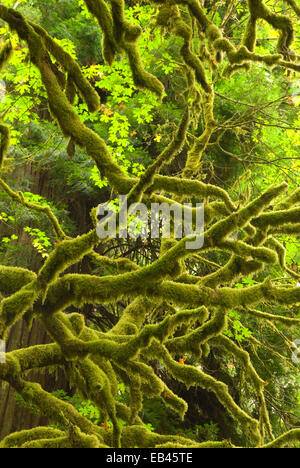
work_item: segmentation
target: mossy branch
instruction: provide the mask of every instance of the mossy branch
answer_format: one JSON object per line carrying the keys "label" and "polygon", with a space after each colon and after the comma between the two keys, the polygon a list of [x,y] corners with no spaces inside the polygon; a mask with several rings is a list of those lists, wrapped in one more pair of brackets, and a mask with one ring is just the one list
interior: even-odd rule
{"label": "mossy branch", "polygon": [[[13,200],[29,208],[47,215],[60,242],[37,274],[24,269],[0,266],[0,293],[5,296],[0,305],[0,337],[5,338],[11,326],[28,311],[41,320],[55,343],[16,350],[6,354],[6,363],[0,363],[0,379],[7,382],[27,400],[64,430],[38,428],[9,436],[0,445],[29,448],[76,447],[194,447],[205,448],[233,447],[229,441],[199,443],[179,436],[164,436],[148,431],[139,415],[145,395],[158,397],[183,419],[188,405],[155,374],[150,361],[158,360],[173,377],[187,386],[197,386],[212,392],[243,429],[247,438],[254,447],[284,446],[299,439],[299,430],[288,432],[265,446],[265,429],[270,440],[273,436],[263,392],[264,383],[254,368],[248,352],[223,335],[230,310],[237,310],[261,319],[276,332],[275,321],[287,326],[297,326],[300,319],[262,312],[251,307],[267,301],[286,306],[300,303],[300,286],[276,287],[269,278],[250,287],[232,288],[234,281],[278,264],[295,277],[300,276],[287,268],[284,248],[274,236],[278,234],[299,235],[299,190],[277,202],[287,188],[287,183],[271,187],[255,199],[234,202],[225,189],[190,178],[201,170],[203,158],[213,135],[220,128],[214,118],[214,92],[210,75],[226,57],[225,72],[230,73],[258,62],[270,68],[278,65],[299,71],[299,63],[289,61],[288,52],[294,38],[294,24],[288,16],[274,14],[262,0],[248,0],[249,18],[239,49],[223,36],[222,31],[207,16],[199,0],[153,0],[160,7],[156,22],[183,40],[180,52],[187,79],[187,88],[183,96],[186,106],[173,140],[139,178],[129,178],[113,159],[105,142],[80,120],[73,107],[76,91],[85,100],[90,111],[97,111],[100,102],[97,93],[83,76],[77,63],[39,26],[27,20],[17,11],[0,4],[0,16],[28,47],[32,61],[39,71],[47,93],[49,108],[64,136],[84,149],[117,194],[129,194],[129,201],[176,203],[182,211],[185,206],[178,202],[186,198],[205,199],[206,232],[204,246],[188,250],[185,242],[191,238],[163,240],[159,259],[144,267],[126,258],[115,260],[94,251],[99,241],[95,230],[74,239],[67,237],[51,209],[27,202],[21,192],[16,193],[0,178],[0,185]],[[111,65],[119,52],[127,53],[135,87],[150,89],[161,98],[164,92],[163,83],[144,69],[138,45],[141,28],[126,20],[123,0],[110,0],[110,6],[103,0],[85,0],[88,9],[97,19],[103,34],[103,58]],[[213,346],[220,346],[236,358],[253,384],[260,408],[258,418],[248,415],[234,400],[225,384],[195,367],[174,360],[177,353],[206,357]],[[81,394],[95,403],[104,419],[112,421],[113,429],[104,429],[90,422],[70,405],[45,392],[38,384],[24,381],[22,377],[26,371],[62,365]],[[84,315],[64,312],[71,305],[81,308],[86,303],[115,304],[121,299],[129,301],[117,324],[108,332],[99,332],[85,325]],[[203,129],[188,152],[183,177],[162,177],[161,171],[186,144],[189,124],[199,118],[201,105],[203,110]],[[258,19],[263,19],[280,32],[278,54],[262,55],[255,52]],[[98,267],[112,269],[110,276],[64,274],[65,270],[85,256]],[[119,379],[123,382],[130,394],[129,408],[116,401]],[[1,124],[0,167],[8,147],[9,130]],[[205,254],[213,250],[231,255],[219,264],[205,258]],[[9,60],[11,46],[7,43],[0,52],[0,68]],[[196,54],[193,43],[195,30],[203,44],[201,58]],[[194,276],[187,264],[196,261],[202,264]],[[50,57],[55,58],[64,71],[59,74]],[[210,274],[202,273],[204,265],[218,270]],[[297,15],[298,7],[293,0],[286,1]],[[158,309],[163,314],[157,323],[156,314]],[[121,428],[118,421],[120,417],[127,423]],[[249,342],[254,346],[259,345],[253,337]],[[94,209],[91,220],[96,223]],[[182,21],[189,14],[189,21]]]}
{"label": "mossy branch", "polygon": [[0,185],[3,190],[9,195],[11,199],[24,206],[30,209],[41,213],[45,213],[49,220],[51,224],[58,239],[60,240],[68,238],[62,229],[58,220],[49,206],[44,206],[26,201],[23,193],[13,191],[0,177]]}
{"label": "mossy branch", "polygon": [[289,431],[280,436],[271,442],[267,444],[263,445],[262,449],[263,448],[279,448],[287,446],[291,444],[296,443],[300,441],[300,429],[293,429]]}

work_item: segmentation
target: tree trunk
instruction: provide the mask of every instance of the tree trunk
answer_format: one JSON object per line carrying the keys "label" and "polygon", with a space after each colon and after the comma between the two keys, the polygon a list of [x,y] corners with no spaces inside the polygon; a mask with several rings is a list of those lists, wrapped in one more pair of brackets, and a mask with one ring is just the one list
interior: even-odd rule
{"label": "tree trunk", "polygon": [[[15,398],[15,391],[7,385],[0,383],[0,440],[10,433],[21,430],[47,424],[47,419],[37,414],[22,406]],[[45,330],[40,321],[35,320],[30,331],[24,321],[25,320],[21,320],[12,327],[6,346],[8,351],[40,344],[51,342]],[[46,171],[34,171],[31,164],[29,164],[14,171],[12,175],[14,180],[33,179],[34,183],[30,189],[33,193],[37,193],[51,200],[52,190],[48,185],[49,175]],[[51,375],[47,372],[34,371],[26,375],[26,379],[39,382],[47,391],[53,391],[60,388],[66,390],[67,384],[63,373],[59,371],[58,380],[55,375]],[[38,271],[42,265],[41,260],[39,255],[33,252],[30,262],[29,268],[34,271]],[[21,228],[19,234],[19,242],[23,244],[28,242],[27,236]],[[0,237],[8,235],[7,229],[3,223],[0,227]]]}
{"label": "tree trunk", "polygon": [[[34,413],[21,405],[15,398],[15,391],[5,383],[0,388],[0,440],[10,433],[21,430],[47,424],[48,422],[46,418]],[[7,351],[9,351],[34,345],[51,342],[45,330],[39,321],[35,320],[31,330],[29,331],[24,321],[20,320],[12,329],[7,342]],[[38,381],[46,390],[51,391],[61,388],[66,390],[66,381],[63,372],[59,372],[58,377],[48,372],[32,371],[26,377],[27,380]]]}

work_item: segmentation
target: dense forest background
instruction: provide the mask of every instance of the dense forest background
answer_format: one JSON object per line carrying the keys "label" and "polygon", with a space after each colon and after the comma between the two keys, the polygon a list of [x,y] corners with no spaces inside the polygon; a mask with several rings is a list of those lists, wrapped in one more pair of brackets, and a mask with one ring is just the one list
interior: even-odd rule
{"label": "dense forest background", "polygon": [[[199,4],[209,19],[237,48],[251,24],[250,1],[140,2],[125,0],[125,19],[142,30],[138,45],[144,68],[164,86],[163,99],[155,93],[155,86],[139,86],[124,48],[109,64],[104,34],[92,9],[106,3],[78,0],[27,0],[16,2],[8,0],[0,3],[20,13],[29,22],[40,25],[70,57],[78,63],[83,76],[100,99],[100,108],[93,114],[80,91],[75,97],[75,86],[58,57],[50,50],[52,72],[71,101],[82,123],[103,139],[114,161],[127,177],[137,181],[179,134],[186,108],[190,108],[190,121],[183,140],[160,173],[168,177],[184,177],[221,191],[176,194],[176,201],[205,202],[208,227],[213,219],[227,219],[225,196],[218,201],[218,193],[226,193],[238,211],[274,187],[286,183],[285,192],[278,191],[267,200],[266,213],[293,210],[286,222],[274,222],[267,234],[277,236],[266,246],[277,253],[276,263],[252,257],[253,263],[262,261],[264,268],[248,267],[233,276],[217,281],[217,272],[226,268],[234,255],[250,264],[249,256],[220,248],[196,253],[186,258],[178,280],[185,284],[193,284],[191,277],[207,279],[202,285],[213,288],[227,286],[235,291],[247,291],[271,280],[274,286],[291,292],[300,287],[299,183],[300,179],[300,79],[299,70],[300,38],[298,2],[271,0],[264,2],[272,13],[289,17],[294,25],[293,43],[279,51],[283,65],[271,60],[250,59],[237,64],[219,58],[208,35],[190,9],[194,3]],[[119,192],[108,176],[72,136],[64,134],[36,64],[25,40],[0,13],[1,46],[12,48],[13,53],[1,73],[0,123],[10,128],[10,144],[1,169],[0,190],[0,264],[4,267],[16,267],[38,274],[57,251],[65,239],[77,239],[94,229],[93,210],[99,203],[116,200]],[[300,390],[299,359],[294,352],[300,333],[300,295],[295,292],[293,298],[279,301],[265,296],[257,307],[240,302],[237,307],[227,308],[227,322],[203,344],[201,354],[181,345],[172,352],[174,360],[184,368],[191,366],[225,384],[235,404],[266,428],[265,444],[300,426]],[[140,424],[153,434],[174,436],[174,440],[160,439],[148,444],[203,444],[251,446],[253,441],[240,421],[217,393],[202,385],[189,384],[173,372],[144,343],[152,358],[147,360],[142,351],[141,362],[148,365],[165,385],[159,395],[145,390],[133,373],[119,363],[112,368],[117,375],[115,398],[122,414],[114,421],[113,411],[102,406],[74,373],[74,358],[24,373],[26,380],[37,382],[58,401],[70,405],[83,417],[99,429],[100,433],[87,430],[87,434],[100,434],[107,445],[108,433],[116,444],[117,426]],[[154,265],[174,244],[174,238],[168,244],[156,239],[117,239],[99,242],[94,252],[96,256],[84,254],[65,266],[64,274],[88,275],[103,278]],[[0,391],[0,438],[9,446],[19,445],[18,439],[3,439],[14,432],[44,426],[51,432],[44,439],[62,437],[64,424],[25,393],[3,382]],[[99,339],[115,328],[134,298],[125,294],[113,301],[76,301],[64,309],[67,316],[83,315],[85,327],[98,334]],[[52,342],[61,344],[49,322],[37,318],[42,311],[25,307],[19,319],[13,322],[6,339],[8,352]],[[208,111],[207,93],[192,64],[182,58],[183,36],[166,21],[162,6],[165,2],[170,10],[177,3],[182,21],[190,28],[194,53],[205,63],[207,80],[214,89],[213,115],[215,123],[206,141]],[[268,18],[257,17],[255,21],[255,55],[275,57],[280,32]],[[180,307],[167,296],[158,301],[147,293],[143,326],[157,324],[192,306]],[[202,326],[200,321],[190,329],[183,322],[174,333],[173,341]],[[197,143],[202,158],[189,164],[189,156]],[[166,199],[170,190],[167,177],[157,189]],[[75,437],[69,427],[68,443],[74,447]],[[59,224],[59,229],[53,229],[49,211]],[[7,292],[0,288],[3,302],[15,290]],[[131,408],[131,417],[126,422],[124,407]],[[230,232],[231,240],[244,239],[240,234]],[[82,436],[75,443],[95,444]],[[6,274],[8,270],[0,270],[0,284]],[[28,433],[22,443],[35,439]],[[290,446],[300,445],[291,437]],[[182,420],[183,400],[187,403]],[[1,154],[5,144],[2,131]],[[264,404],[260,398],[263,385]]]}

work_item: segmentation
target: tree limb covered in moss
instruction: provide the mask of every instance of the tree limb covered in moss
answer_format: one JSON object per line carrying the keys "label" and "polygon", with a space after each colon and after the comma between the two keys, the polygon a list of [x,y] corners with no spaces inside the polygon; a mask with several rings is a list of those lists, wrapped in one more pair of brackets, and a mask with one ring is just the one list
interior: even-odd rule
{"label": "tree limb covered in moss", "polygon": [[[38,428],[9,435],[0,443],[0,447],[44,448],[87,447],[95,448],[116,447],[233,447],[231,441],[207,441],[201,444],[184,437],[151,433],[140,418],[145,396],[157,397],[183,420],[188,408],[187,403],[172,390],[154,370],[153,361],[164,367],[173,378],[189,387],[196,386],[213,393],[226,410],[242,428],[251,447],[281,447],[299,439],[299,430],[290,431],[275,440],[264,393],[264,381],[256,370],[249,353],[223,333],[228,329],[230,311],[241,311],[266,323],[278,322],[291,329],[299,325],[299,318],[258,310],[266,301],[286,308],[300,303],[300,284],[278,285],[265,275],[279,267],[293,279],[300,275],[287,267],[285,246],[275,237],[282,234],[299,235],[299,190],[287,195],[287,183],[270,187],[255,198],[235,199],[224,188],[198,180],[204,156],[219,126],[215,118],[214,71],[229,75],[238,70],[249,73],[252,64],[261,63],[268,68],[279,66],[299,72],[299,63],[289,60],[287,55],[294,38],[294,20],[286,15],[277,15],[261,0],[247,0],[249,18],[238,48],[208,16],[199,0],[154,0],[157,26],[180,38],[181,46],[179,52],[186,75],[187,89],[183,91],[184,109],[180,121],[171,141],[139,178],[128,176],[113,158],[105,141],[79,118],[73,105],[76,91],[86,103],[90,112],[97,112],[100,104],[97,92],[84,76],[77,62],[40,26],[28,20],[16,10],[0,5],[0,16],[28,47],[31,61],[38,70],[47,95],[49,110],[64,136],[85,150],[117,195],[129,194],[129,202],[164,203],[184,209],[186,200],[205,200],[205,238],[202,248],[187,249],[186,242],[192,238],[162,240],[159,258],[145,266],[125,258],[116,259],[96,252],[100,242],[95,229],[74,239],[66,235],[50,208],[27,202],[21,192],[16,193],[0,178],[0,185],[11,199],[29,208],[47,215],[60,242],[37,272],[0,265],[0,293],[4,296],[0,305],[0,338],[5,340],[13,324],[29,313],[43,323],[54,343],[15,350],[6,354],[6,362],[0,362],[0,379],[9,383],[21,396],[62,429]],[[149,90],[162,98],[165,90],[159,79],[144,68],[138,44],[143,29],[127,21],[124,0],[84,0],[87,7],[101,27],[103,58],[110,65],[125,51],[136,88]],[[197,366],[184,364],[175,356],[188,354],[200,360],[208,356],[214,347],[221,348],[237,360],[253,385],[258,407],[258,414],[236,402],[225,383]],[[53,396],[36,383],[25,380],[26,371],[62,366],[78,391],[97,406],[104,423],[110,422],[112,427],[107,429],[91,422],[71,405]],[[84,314],[68,312],[71,305],[80,310],[86,304],[114,304],[126,299],[123,312],[115,326],[102,333],[86,325]],[[256,52],[256,32],[258,20],[265,20],[280,33],[276,52],[265,55]],[[167,176],[160,173],[185,146],[190,146],[180,176]],[[81,261],[85,256],[98,269],[96,274],[65,273],[67,269]],[[5,161],[9,140],[9,128],[1,122],[0,169]],[[189,128],[203,114],[203,127],[199,136],[193,135],[193,145],[187,145]],[[128,391],[130,401],[128,408],[117,401],[118,382],[122,382]],[[236,280],[257,274],[266,273],[251,286],[234,288]],[[11,55],[11,46],[7,44],[0,50],[0,68],[6,66]],[[64,79],[60,80],[52,66],[53,56],[63,71]],[[217,264],[204,256],[212,252],[222,253],[222,259]],[[202,56],[194,46],[195,33],[202,44]],[[299,16],[297,2],[286,0],[293,11]],[[196,275],[189,267],[190,260],[200,267]],[[151,321],[158,308],[162,311],[159,319]],[[101,269],[112,269],[111,274],[101,276]],[[252,345],[257,347],[260,341],[252,339]],[[91,219],[96,224],[95,208]],[[208,273],[202,266],[211,268]],[[120,418],[126,423],[120,426]]]}

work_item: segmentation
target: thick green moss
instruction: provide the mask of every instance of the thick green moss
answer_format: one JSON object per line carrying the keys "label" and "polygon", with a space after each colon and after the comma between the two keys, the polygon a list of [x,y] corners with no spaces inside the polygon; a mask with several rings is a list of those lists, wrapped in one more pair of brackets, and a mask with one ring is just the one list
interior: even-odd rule
{"label": "thick green moss", "polygon": [[33,288],[34,284],[33,282],[23,287],[12,295],[7,298],[3,299],[0,305],[0,338],[5,339],[10,329],[15,322],[20,319],[25,312],[32,307],[37,296]]}
{"label": "thick green moss", "polygon": [[300,8],[298,3],[294,0],[284,0],[295,12],[300,18]]}
{"label": "thick green moss", "polygon": [[[235,309],[264,321],[271,328],[277,320],[286,326],[298,326],[300,319],[265,313],[252,307],[264,301],[287,305],[300,303],[300,287],[277,287],[268,279],[251,287],[232,288],[233,281],[278,264],[294,277],[299,275],[286,267],[284,248],[275,237],[276,233],[299,234],[299,190],[277,202],[287,187],[285,183],[271,188],[251,202],[249,192],[235,203],[225,189],[190,178],[201,173],[203,156],[218,126],[214,118],[214,93],[211,75],[226,58],[224,72],[229,75],[239,69],[249,69],[252,63],[259,62],[270,68],[277,64],[298,71],[299,64],[284,59],[293,39],[293,24],[287,16],[273,14],[262,0],[248,0],[249,17],[240,48],[235,47],[210,20],[198,0],[154,0],[158,7],[157,24],[184,42],[180,51],[187,86],[182,96],[186,106],[179,125],[170,143],[139,178],[129,178],[114,161],[104,141],[80,120],[73,107],[77,91],[92,112],[99,108],[99,96],[82,74],[78,65],[42,28],[27,20],[18,12],[0,5],[0,15],[28,46],[31,59],[39,71],[48,96],[49,110],[70,142],[69,154],[72,158],[76,145],[84,148],[117,194],[129,194],[129,202],[161,203],[176,204],[183,212],[185,199],[205,202],[205,243],[201,249],[187,250],[186,239],[163,239],[158,259],[146,267],[124,258],[116,260],[96,253],[94,249],[99,242],[95,230],[74,239],[67,237],[50,208],[28,203],[21,192],[16,193],[0,178],[0,187],[16,202],[47,215],[60,242],[37,274],[18,268],[0,267],[0,293],[5,296],[0,305],[0,337],[6,337],[11,326],[22,317],[39,317],[55,343],[17,350],[6,354],[6,363],[0,363],[0,378],[14,387],[26,401],[36,407],[63,430],[40,428],[11,435],[2,442],[2,446],[32,448],[73,447],[232,447],[229,441],[197,443],[183,437],[154,434],[146,429],[140,417],[144,396],[158,397],[183,419],[188,405],[166,386],[153,369],[153,360],[163,365],[172,376],[187,386],[199,386],[213,393],[243,429],[248,440],[256,447],[286,445],[299,438],[298,432],[289,433],[267,445],[263,445],[266,437],[274,438],[263,394],[264,382],[256,372],[247,352],[221,333],[226,329],[228,312]],[[103,34],[103,57],[111,65],[119,52],[127,53],[135,86],[148,89],[162,97],[164,89],[160,81],[144,69],[138,45],[141,29],[126,20],[123,0],[85,0],[89,11],[97,18]],[[252,417],[235,402],[224,383],[177,358],[179,354],[206,358],[214,346],[220,346],[242,364],[244,376],[251,380],[257,397],[258,417]],[[46,392],[37,384],[26,382],[22,377],[28,370],[63,365],[72,386],[99,408],[101,422],[112,426],[97,426],[76,411],[74,407]],[[126,306],[118,322],[109,332],[99,332],[86,326],[83,314],[64,311],[73,305],[80,309],[85,303],[114,304],[121,299]],[[161,176],[160,172],[189,141],[188,130],[193,124],[196,129],[201,114],[203,118],[203,133],[190,144],[182,178]],[[262,55],[255,52],[257,19],[263,19],[280,31],[278,54]],[[85,256],[97,266],[99,275],[108,268],[113,272],[108,276],[65,274],[65,270],[79,261]],[[226,265],[211,262],[204,256],[211,250],[231,253]],[[1,124],[0,164],[7,150],[9,134],[7,127]],[[127,407],[116,401],[120,380],[131,397]],[[200,276],[189,274],[188,261],[199,263]],[[8,60],[10,46],[6,44],[0,55],[1,67]],[[200,37],[199,54],[193,47],[195,33]],[[97,222],[94,208],[90,214],[95,227]],[[53,64],[49,56],[53,56],[64,72]],[[297,13],[295,2],[287,0],[292,9]],[[212,274],[202,273],[204,264]],[[252,337],[251,347],[260,343]],[[127,423],[120,428],[119,418]],[[183,20],[189,13],[190,21]]]}
{"label": "thick green moss", "polygon": [[170,31],[183,38],[184,42],[180,52],[183,60],[187,66],[194,71],[196,79],[206,93],[211,93],[211,87],[207,79],[205,70],[197,55],[194,53],[192,39],[193,35],[191,27],[184,22],[181,16],[179,8],[172,3],[167,1],[162,7],[161,5],[157,18],[157,24],[164,27],[167,27]]}
{"label": "thick green moss", "polygon": [[14,192],[0,177],[0,185],[3,190],[8,194],[11,199],[19,203],[28,208],[38,212],[42,212],[46,214],[51,224],[58,239],[63,239],[67,238],[66,234],[65,234],[60,225],[56,217],[52,211],[49,206],[44,206],[33,203],[26,201],[24,196],[22,192]]}
{"label": "thick green moss", "polygon": [[291,444],[296,443],[300,441],[300,429],[293,429],[280,436],[274,440],[269,443],[264,445],[262,448],[278,448],[285,447]]}
{"label": "thick green moss", "polygon": [[162,360],[173,377],[182,382],[189,388],[191,386],[199,386],[204,389],[209,390],[215,393],[218,399],[226,408],[231,414],[245,429],[251,440],[256,444],[261,444],[261,436],[259,432],[259,426],[258,422],[247,414],[237,405],[229,394],[227,386],[223,383],[216,380],[211,376],[208,375],[192,366],[187,365],[183,365],[173,360],[171,356],[164,347],[156,343],[155,355]]}
{"label": "thick green moss", "polygon": [[36,274],[32,271],[17,267],[11,267],[0,265],[0,293],[3,295],[9,295],[15,293],[25,285],[32,282],[36,278]]}
{"label": "thick green moss", "polygon": [[62,437],[64,434],[64,432],[60,430],[46,427],[36,427],[36,428],[28,430],[21,431],[10,435],[4,438],[0,443],[0,448],[17,448],[21,447],[24,443],[30,443],[31,441],[38,442],[39,439],[48,439]]}

